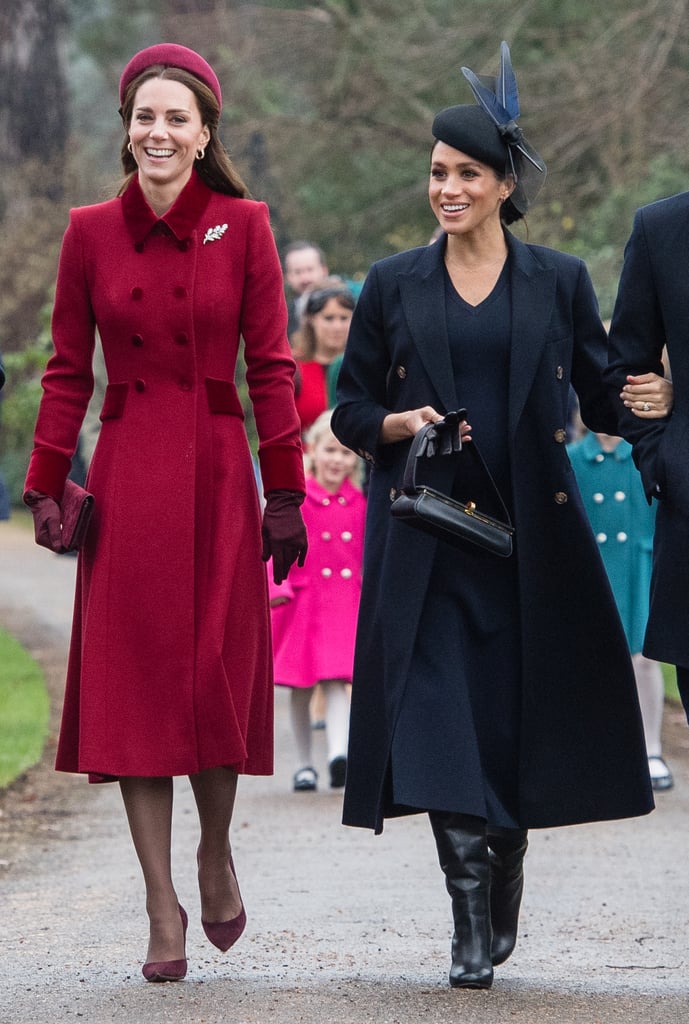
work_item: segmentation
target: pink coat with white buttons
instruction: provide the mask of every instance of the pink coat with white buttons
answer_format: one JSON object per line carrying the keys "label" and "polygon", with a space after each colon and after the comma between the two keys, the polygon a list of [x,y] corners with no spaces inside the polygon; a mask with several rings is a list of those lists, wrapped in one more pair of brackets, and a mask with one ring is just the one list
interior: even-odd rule
{"label": "pink coat with white buttons", "polygon": [[270,584],[271,603],[280,598],[287,602],[272,607],[275,684],[309,688],[324,679],[342,679],[351,682],[361,583],[366,506],[365,496],[347,480],[336,494],[326,491],[311,477],[306,478],[306,496],[302,510],[308,532],[309,548],[304,567],[293,567],[287,581],[280,585]]}

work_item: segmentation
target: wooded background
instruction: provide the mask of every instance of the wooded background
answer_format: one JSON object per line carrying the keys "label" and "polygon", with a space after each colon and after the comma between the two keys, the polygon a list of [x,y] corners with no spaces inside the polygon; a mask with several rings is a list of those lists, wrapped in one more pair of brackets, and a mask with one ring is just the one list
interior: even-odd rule
{"label": "wooded background", "polygon": [[546,185],[519,236],[579,254],[589,265],[605,317],[611,312],[625,242],[636,206],[689,187],[689,43],[688,0],[392,0],[334,0],[248,3],[241,0],[3,0],[0,16],[0,342],[9,371],[0,453],[10,477],[24,457],[26,423],[35,411],[37,372],[50,345],[48,323],[57,256],[69,207],[112,196],[119,180],[120,125],[116,87],[123,65],[137,49],[158,41],[177,41],[200,51],[217,70],[225,94],[221,136],[254,195],[269,204],[278,246],[304,236],[323,246],[333,272],[362,277],[373,259],[426,241],[435,226],[426,197],[431,118],[437,109],[474,99],[459,69],[463,63],[480,73],[496,72],[501,39],[509,41],[520,90],[522,128],[549,165]]}

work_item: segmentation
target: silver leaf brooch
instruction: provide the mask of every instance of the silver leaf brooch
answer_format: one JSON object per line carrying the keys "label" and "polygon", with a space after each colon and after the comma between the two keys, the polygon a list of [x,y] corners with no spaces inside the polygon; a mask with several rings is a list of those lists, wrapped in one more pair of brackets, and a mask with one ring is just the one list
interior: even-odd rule
{"label": "silver leaf brooch", "polygon": [[227,224],[223,224],[207,229],[207,230],[203,240],[203,244],[219,240],[227,230],[228,226]]}

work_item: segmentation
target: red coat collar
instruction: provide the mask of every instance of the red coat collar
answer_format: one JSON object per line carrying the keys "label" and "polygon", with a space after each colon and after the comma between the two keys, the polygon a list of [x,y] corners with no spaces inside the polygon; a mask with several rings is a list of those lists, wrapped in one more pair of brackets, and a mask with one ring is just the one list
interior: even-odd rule
{"label": "red coat collar", "polygon": [[202,180],[194,169],[192,175],[172,206],[162,218],[158,218],[148,203],[141,189],[137,176],[134,177],[122,197],[122,208],[125,222],[135,244],[141,246],[154,228],[160,225],[165,225],[181,243],[189,237],[204,213],[212,195],[212,191]]}

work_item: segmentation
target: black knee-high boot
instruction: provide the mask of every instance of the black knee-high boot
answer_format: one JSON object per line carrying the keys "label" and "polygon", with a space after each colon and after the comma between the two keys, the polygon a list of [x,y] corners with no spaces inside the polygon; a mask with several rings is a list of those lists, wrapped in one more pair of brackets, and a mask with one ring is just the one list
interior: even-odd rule
{"label": "black knee-high boot", "polygon": [[488,826],[487,832],[490,866],[490,898],[492,933],[491,959],[494,967],[506,961],[513,951],[517,940],[519,913],[524,883],[523,860],[528,846],[527,831],[523,830]]}
{"label": "black knee-high boot", "polygon": [[437,846],[440,865],[446,877],[446,886],[451,897],[454,926],[452,945],[452,963],[449,980],[452,987],[489,989],[493,980],[493,969],[491,961],[490,883],[488,851],[485,822],[474,816],[431,811],[429,815]]}

